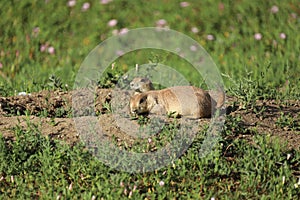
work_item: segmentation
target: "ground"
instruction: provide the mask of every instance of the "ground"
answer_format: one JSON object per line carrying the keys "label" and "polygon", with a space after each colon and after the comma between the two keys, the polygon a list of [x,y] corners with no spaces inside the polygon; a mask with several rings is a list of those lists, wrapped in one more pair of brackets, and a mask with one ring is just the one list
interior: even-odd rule
{"label": "ground", "polygon": [[[53,91],[42,91],[37,93],[33,93],[29,95],[6,97],[0,97],[0,132],[6,139],[14,139],[14,128],[18,126],[24,129],[34,123],[43,134],[55,139],[59,139],[68,143],[73,144],[79,141],[79,136],[72,117],[71,117],[72,96],[73,92]],[[257,100],[255,107],[251,108],[243,109],[237,98],[232,97],[228,97],[226,105],[227,119],[225,124],[230,125],[230,119],[239,119],[238,124],[240,133],[236,134],[239,137],[249,137],[247,133],[256,131],[260,134],[269,134],[273,137],[279,138],[283,145],[287,144],[287,148],[300,149],[300,114],[300,100],[294,100],[285,101],[275,100]],[[126,134],[116,125],[115,118],[106,106],[111,100],[111,89],[97,89],[97,97],[94,105],[96,114],[98,113],[99,122],[109,138],[115,137],[119,141],[133,142],[134,138]],[[210,119],[202,119],[199,123],[208,123]]]}

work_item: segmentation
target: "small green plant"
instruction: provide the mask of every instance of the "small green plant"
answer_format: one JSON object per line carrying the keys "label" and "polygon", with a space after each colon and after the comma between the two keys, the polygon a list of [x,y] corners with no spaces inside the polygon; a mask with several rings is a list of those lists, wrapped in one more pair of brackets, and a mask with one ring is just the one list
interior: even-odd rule
{"label": "small green plant", "polygon": [[256,116],[262,119],[266,116],[265,115],[266,108],[263,104],[262,106],[256,106],[253,108],[253,112],[257,115]]}
{"label": "small green plant", "polygon": [[251,106],[255,106],[255,101],[257,97],[257,93],[256,91],[257,85],[256,83],[251,76],[252,72],[246,72],[246,76],[241,79],[242,80],[237,81],[229,75],[223,74],[223,76],[229,79],[233,85],[233,86],[229,88],[229,92],[233,94],[233,95],[237,97],[242,101],[242,105],[244,109],[247,107]]}
{"label": "small green plant", "polygon": [[142,115],[138,115],[137,118],[139,126],[140,125],[145,125],[149,122],[149,118],[146,116]]}
{"label": "small green plant", "polygon": [[49,86],[47,87],[51,87],[49,88],[53,90],[57,89],[62,90],[62,89],[66,89],[66,88],[62,82],[60,78],[54,75],[50,75],[52,76],[49,76],[49,81],[47,85]]}
{"label": "small green plant", "polygon": [[277,119],[276,124],[278,126],[284,129],[290,129],[295,131],[296,130],[300,130],[300,126],[299,121],[295,121],[295,117],[294,117],[289,113],[287,113],[281,112],[280,117]]}
{"label": "small green plant", "polygon": [[61,118],[62,117],[72,117],[72,114],[71,109],[67,109],[63,107],[59,107],[55,109],[55,117]]}
{"label": "small green plant", "polygon": [[54,117],[51,117],[49,123],[49,124],[53,126],[57,126],[58,124],[58,122],[56,122]]}
{"label": "small green plant", "polygon": [[48,117],[49,115],[49,113],[47,109],[45,108],[38,113],[37,114],[38,116],[43,117]]}
{"label": "small green plant", "polygon": [[120,80],[122,81],[121,77],[124,72],[124,71],[119,68],[121,67],[115,66],[117,64],[113,63],[111,68],[108,68],[102,75],[100,79],[97,84],[100,88],[113,88],[118,84],[120,85],[118,85],[121,89],[125,84],[129,85],[129,82],[127,83],[120,82]]}
{"label": "small green plant", "polygon": [[[238,97],[242,104],[241,104],[243,109],[249,108],[253,110],[256,106],[256,100],[271,99],[277,99],[278,97],[278,93],[276,89],[273,85],[268,82],[266,74],[268,74],[271,66],[271,63],[267,63],[265,67],[261,68],[260,71],[259,75],[254,76],[254,72],[252,71],[248,71],[246,67],[245,70],[245,76],[238,80],[234,78],[227,74],[221,74],[230,81],[232,86],[229,89],[229,93],[234,95],[234,96]],[[255,110],[256,113],[261,111]]]}
{"label": "small green plant", "polygon": [[170,118],[174,118],[178,117],[178,113],[177,115],[176,111],[172,112],[167,113],[167,117]]}
{"label": "small green plant", "polygon": [[11,86],[5,85],[1,85],[4,84],[0,82],[0,96],[7,96],[11,94],[12,94],[13,90],[13,88],[9,87]]}
{"label": "small green plant", "polygon": [[112,113],[112,108],[111,103],[107,102],[105,102],[103,103],[103,107],[108,113]]}

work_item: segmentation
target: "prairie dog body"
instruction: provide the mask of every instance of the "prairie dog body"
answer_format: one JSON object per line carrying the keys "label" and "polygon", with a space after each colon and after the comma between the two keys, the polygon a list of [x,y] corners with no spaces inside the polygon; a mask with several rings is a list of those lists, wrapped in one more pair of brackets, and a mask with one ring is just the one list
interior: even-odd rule
{"label": "prairie dog body", "polygon": [[147,91],[154,90],[154,88],[151,81],[147,78],[145,78],[137,77],[133,79],[130,83],[130,88],[134,90],[135,90],[136,93],[140,93],[147,92]]}
{"label": "prairie dog body", "polygon": [[[145,92],[152,90],[154,90],[152,83],[150,79],[146,78],[137,77],[132,80],[130,84],[131,89],[135,90],[135,94]],[[223,105],[223,104],[225,101],[225,96],[223,91],[219,87],[218,91],[208,90],[207,91],[211,97],[215,102],[220,102],[220,105],[216,107],[219,108]],[[220,100],[218,99],[221,98]]]}
{"label": "prairie dog body", "polygon": [[193,86],[176,86],[161,90],[157,90],[149,91],[132,96],[130,100],[130,112],[133,114],[138,114],[149,113],[160,114],[173,113],[180,116],[187,116],[192,118],[196,118],[211,117],[213,110],[217,107],[221,107],[224,101],[225,96],[218,104],[211,98],[208,92],[200,88],[197,88]]}

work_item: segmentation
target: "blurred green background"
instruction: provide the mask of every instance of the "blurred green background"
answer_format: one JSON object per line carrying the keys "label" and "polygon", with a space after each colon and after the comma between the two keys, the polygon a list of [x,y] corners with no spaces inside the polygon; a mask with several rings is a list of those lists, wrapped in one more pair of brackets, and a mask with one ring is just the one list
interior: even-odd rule
{"label": "blurred green background", "polygon": [[[299,81],[300,41],[300,2],[296,0],[283,1],[277,0],[268,1],[228,0],[209,0],[204,1],[192,0],[188,2],[183,2],[175,0],[129,0],[97,0],[93,1],[79,0],[64,1],[60,0],[10,0],[12,1],[0,1],[0,95],[12,95],[19,91],[31,92],[49,88],[49,76],[53,75],[61,80],[63,84],[71,88],[80,65],[91,50],[101,42],[113,35],[121,33],[131,29],[145,27],[166,27],[186,34],[201,44],[213,58],[221,73],[229,75],[235,80],[239,80],[250,72],[253,79],[263,76],[265,84],[275,88],[287,84],[296,87]],[[142,53],[132,53],[136,56],[127,55],[121,58],[116,65],[122,73],[137,64],[143,64],[155,59],[163,64],[181,67],[180,59],[173,59],[167,54],[157,51],[150,51]],[[224,77],[227,88],[233,83]]]}

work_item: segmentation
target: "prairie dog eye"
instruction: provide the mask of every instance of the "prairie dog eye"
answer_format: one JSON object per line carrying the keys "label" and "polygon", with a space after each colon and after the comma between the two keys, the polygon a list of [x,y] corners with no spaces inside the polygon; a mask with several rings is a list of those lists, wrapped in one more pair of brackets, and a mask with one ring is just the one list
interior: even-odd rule
{"label": "prairie dog eye", "polygon": [[132,81],[130,84],[130,87],[133,87],[134,85],[134,83]]}

